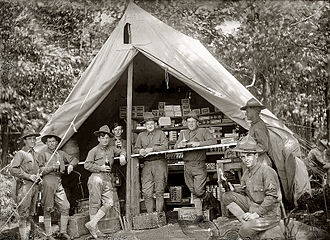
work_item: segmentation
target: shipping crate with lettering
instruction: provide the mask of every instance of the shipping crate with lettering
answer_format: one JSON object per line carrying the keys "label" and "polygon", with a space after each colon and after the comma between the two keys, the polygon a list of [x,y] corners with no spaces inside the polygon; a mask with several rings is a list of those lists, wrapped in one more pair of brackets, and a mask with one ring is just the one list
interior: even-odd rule
{"label": "shipping crate with lettering", "polygon": [[89,216],[88,212],[86,212],[82,213],[74,214],[74,215],[70,217],[68,224],[68,232],[69,236],[73,238],[77,238],[83,235],[89,234],[89,232],[87,228],[85,226],[85,222],[86,224],[89,220]]}
{"label": "shipping crate with lettering", "polygon": [[162,227],[162,226],[166,225],[166,219],[165,212],[153,212],[151,213],[143,213],[133,217],[133,228],[136,230],[146,229]]}
{"label": "shipping crate with lettering", "polygon": [[171,202],[181,202],[182,198],[182,186],[171,186],[169,189],[170,192],[170,196]]}

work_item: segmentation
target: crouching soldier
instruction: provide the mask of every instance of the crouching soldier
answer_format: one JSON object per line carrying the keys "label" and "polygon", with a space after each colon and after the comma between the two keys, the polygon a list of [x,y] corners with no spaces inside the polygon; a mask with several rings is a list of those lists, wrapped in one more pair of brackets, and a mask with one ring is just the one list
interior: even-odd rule
{"label": "crouching soldier", "polygon": [[235,192],[228,192],[224,193],[223,198],[224,204],[228,206],[231,202],[235,202],[245,213],[241,216],[244,221],[239,231],[240,237],[244,239],[258,239],[260,233],[276,226],[280,220],[280,187],[278,177],[274,169],[262,163],[263,158],[258,158],[260,153],[263,153],[263,150],[251,136],[249,135],[241,139],[233,150],[240,153],[240,156],[247,169],[243,174],[241,181],[241,185],[245,191],[245,195]]}
{"label": "crouching soldier", "polygon": [[120,155],[120,165],[126,165],[126,152],[124,149],[120,149],[110,145],[110,130],[108,126],[104,125],[99,130],[93,133],[98,137],[99,144],[89,151],[87,158],[84,165],[85,169],[92,173],[88,180],[89,200],[89,207],[90,221],[85,224],[86,227],[95,239],[104,235],[97,227],[98,222],[105,216],[108,211],[114,204],[114,196],[116,190],[113,186],[111,176],[111,168],[113,164],[115,155]]}
{"label": "crouching soldier", "polygon": [[38,153],[34,149],[36,142],[36,137],[41,135],[37,134],[34,129],[30,129],[26,128],[23,132],[22,136],[25,146],[20,150],[16,153],[12,161],[10,171],[12,175],[16,178],[17,184],[17,199],[19,218],[19,232],[21,240],[28,240],[31,228],[31,223],[29,218],[35,214],[37,197],[38,191],[38,186],[37,184],[40,180],[38,160]]}
{"label": "crouching soldier", "polygon": [[63,187],[61,181],[61,176],[65,170],[65,163],[69,164],[67,168],[67,173],[70,174],[75,166],[78,164],[79,160],[64,152],[60,150],[56,150],[59,143],[60,143],[61,139],[52,129],[48,134],[42,136],[41,141],[48,147],[40,153],[40,160],[41,172],[43,177],[42,194],[42,200],[44,211],[44,220],[45,232],[48,239],[53,239],[51,229],[51,214],[54,209],[54,203],[59,209],[61,214],[60,219],[60,238],[65,239],[71,239],[67,233],[67,226],[69,218],[69,213],[70,205]]}

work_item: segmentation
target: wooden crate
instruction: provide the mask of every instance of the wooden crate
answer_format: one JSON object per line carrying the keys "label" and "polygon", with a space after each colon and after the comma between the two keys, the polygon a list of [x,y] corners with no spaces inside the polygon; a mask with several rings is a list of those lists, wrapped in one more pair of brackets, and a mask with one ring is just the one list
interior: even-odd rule
{"label": "wooden crate", "polygon": [[103,217],[98,223],[98,227],[100,230],[101,231],[105,233],[113,233],[119,231],[121,228],[120,221],[118,217]]}
{"label": "wooden crate", "polygon": [[157,228],[166,225],[166,219],[165,212],[154,212],[152,213],[143,213],[133,217],[133,227],[135,230],[148,229],[153,228]]}
{"label": "wooden crate", "polygon": [[[181,220],[187,220],[191,221],[195,220],[196,216],[197,216],[196,211],[194,207],[183,207],[178,209],[178,219]],[[204,211],[203,210],[203,215],[205,219],[205,220],[212,221],[214,217],[214,210],[212,209],[208,209]]]}
{"label": "wooden crate", "polygon": [[87,228],[85,226],[85,222],[86,224],[89,220],[89,217],[88,212],[84,212],[86,213],[82,213],[74,214],[74,215],[70,217],[68,224],[68,232],[69,236],[73,238],[77,238],[83,235],[89,234],[89,232]]}

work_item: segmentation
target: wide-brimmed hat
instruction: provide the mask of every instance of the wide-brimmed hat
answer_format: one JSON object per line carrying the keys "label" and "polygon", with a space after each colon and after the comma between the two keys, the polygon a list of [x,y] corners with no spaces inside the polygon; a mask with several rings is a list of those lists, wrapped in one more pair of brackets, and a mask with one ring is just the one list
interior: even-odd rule
{"label": "wide-brimmed hat", "polygon": [[258,108],[263,109],[267,108],[256,100],[257,99],[251,98],[246,104],[246,105],[240,108],[242,110],[246,110],[248,107],[253,108]]}
{"label": "wide-brimmed hat", "polygon": [[254,153],[258,153],[263,152],[263,149],[262,149],[258,146],[256,140],[255,142],[254,138],[249,135],[246,136],[242,138],[237,142],[237,145],[234,149],[233,147],[233,151],[238,152]]}
{"label": "wide-brimmed hat", "polygon": [[112,133],[111,135],[110,128],[106,125],[104,125],[100,127],[99,130],[94,132],[94,135],[99,136],[100,133],[105,133],[109,135],[111,138]]}
{"label": "wide-brimmed hat", "polygon": [[43,136],[42,136],[41,140],[45,145],[46,143],[48,138],[54,137],[57,141],[58,143],[61,142],[62,139],[55,133],[54,129],[51,129],[48,133]]}
{"label": "wide-brimmed hat", "polygon": [[40,135],[41,134],[37,133],[33,127],[26,127],[23,131],[21,135],[21,139],[24,139],[31,136],[39,137]]}
{"label": "wide-brimmed hat", "polygon": [[194,111],[190,111],[185,117],[184,115],[184,119],[193,118],[198,121],[199,121],[199,117],[198,116]]}
{"label": "wide-brimmed hat", "polygon": [[144,112],[143,115],[143,121],[141,122],[153,121],[157,121],[157,119],[153,114],[152,112]]}

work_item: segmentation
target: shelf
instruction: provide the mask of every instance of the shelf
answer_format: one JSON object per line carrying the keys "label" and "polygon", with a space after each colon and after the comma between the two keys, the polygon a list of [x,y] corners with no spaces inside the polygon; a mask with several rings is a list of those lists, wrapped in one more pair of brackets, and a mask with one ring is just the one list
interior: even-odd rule
{"label": "shelf", "polygon": [[225,153],[223,151],[219,152],[213,151],[215,152],[206,152],[207,157],[208,156],[217,155],[222,155]]}
{"label": "shelf", "polygon": [[165,204],[169,206],[185,206],[194,205],[192,203],[188,202],[175,202],[165,201]]}

